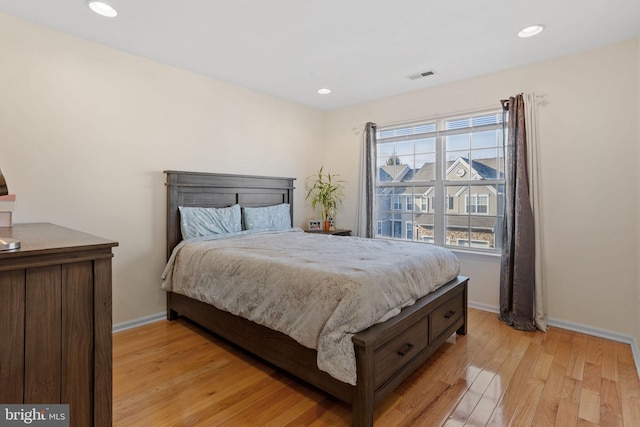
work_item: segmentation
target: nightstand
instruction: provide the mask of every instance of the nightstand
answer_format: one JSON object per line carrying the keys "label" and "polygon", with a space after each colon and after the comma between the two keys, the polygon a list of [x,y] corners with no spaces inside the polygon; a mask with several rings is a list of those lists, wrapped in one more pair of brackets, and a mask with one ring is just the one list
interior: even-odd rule
{"label": "nightstand", "polygon": [[310,231],[308,230],[305,232],[309,233],[316,234],[326,234],[340,236],[351,236],[351,230],[343,229],[334,229],[336,230],[332,230]]}

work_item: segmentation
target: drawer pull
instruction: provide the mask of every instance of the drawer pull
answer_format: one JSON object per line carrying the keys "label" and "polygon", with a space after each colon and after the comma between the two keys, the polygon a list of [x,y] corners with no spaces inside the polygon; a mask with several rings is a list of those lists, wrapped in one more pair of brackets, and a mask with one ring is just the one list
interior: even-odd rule
{"label": "drawer pull", "polygon": [[455,315],[456,311],[452,310],[450,310],[444,314],[444,318],[447,319],[449,319]]}
{"label": "drawer pull", "polygon": [[414,346],[413,344],[409,343],[408,343],[401,349],[403,350],[398,351],[398,355],[402,357],[404,357]]}

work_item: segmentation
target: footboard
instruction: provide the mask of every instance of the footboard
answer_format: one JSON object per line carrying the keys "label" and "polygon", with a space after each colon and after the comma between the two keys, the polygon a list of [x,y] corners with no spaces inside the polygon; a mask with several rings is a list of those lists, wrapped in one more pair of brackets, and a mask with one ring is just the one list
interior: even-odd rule
{"label": "footboard", "polygon": [[381,324],[377,324],[353,337],[357,364],[357,381],[352,402],[353,406],[353,425],[358,426],[373,426],[373,408],[427,359],[455,332],[465,335],[467,326],[467,290],[468,278],[460,276],[410,307],[406,308],[397,316]]}

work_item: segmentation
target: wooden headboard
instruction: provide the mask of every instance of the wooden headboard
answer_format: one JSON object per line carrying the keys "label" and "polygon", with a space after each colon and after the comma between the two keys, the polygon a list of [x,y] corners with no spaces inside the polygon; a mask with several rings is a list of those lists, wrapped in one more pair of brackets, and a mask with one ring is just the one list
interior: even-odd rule
{"label": "wooden headboard", "polygon": [[182,239],[180,227],[180,218],[178,206],[197,207],[226,207],[237,204],[243,207],[257,207],[274,205],[282,203],[290,203],[290,212],[293,225],[293,202],[294,178],[208,173],[173,171],[165,171],[166,176],[167,196],[167,259],[173,249]]}

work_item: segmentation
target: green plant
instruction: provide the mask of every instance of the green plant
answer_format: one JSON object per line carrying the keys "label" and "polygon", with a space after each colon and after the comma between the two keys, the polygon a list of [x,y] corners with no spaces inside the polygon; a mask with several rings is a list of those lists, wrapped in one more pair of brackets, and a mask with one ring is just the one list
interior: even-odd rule
{"label": "green plant", "polygon": [[308,177],[306,181],[306,187],[307,191],[306,200],[310,200],[312,209],[319,205],[321,208],[322,219],[326,220],[334,215],[333,214],[337,209],[337,205],[342,203],[344,187],[344,181],[337,179],[338,174],[324,173],[322,165],[318,172],[314,175]]}

